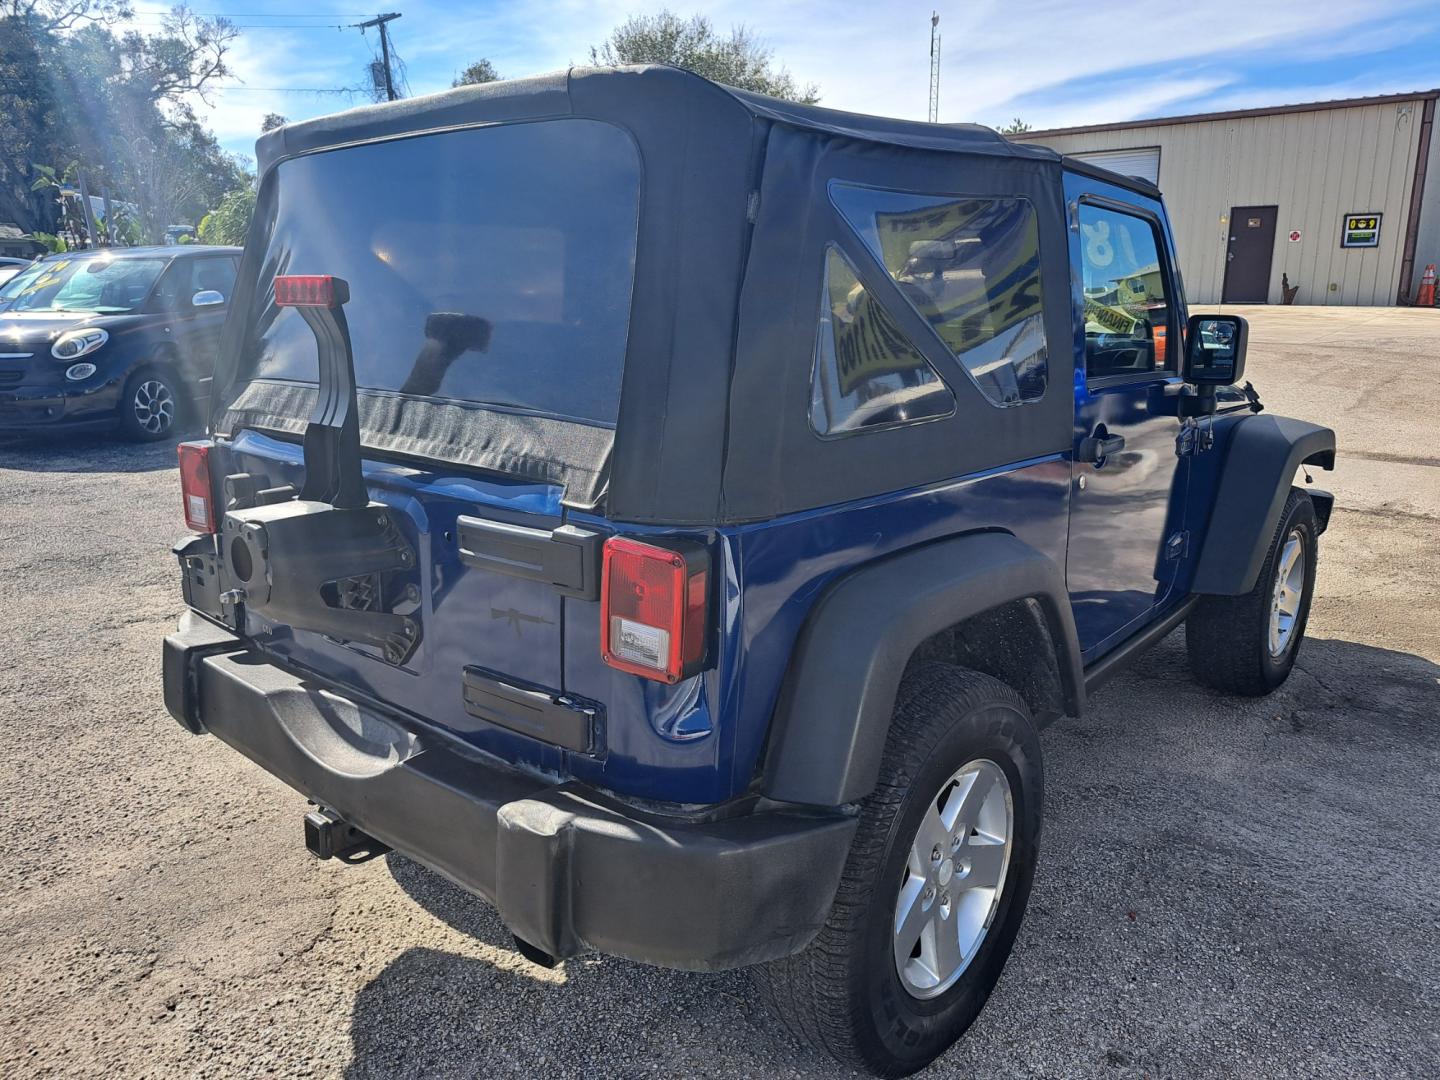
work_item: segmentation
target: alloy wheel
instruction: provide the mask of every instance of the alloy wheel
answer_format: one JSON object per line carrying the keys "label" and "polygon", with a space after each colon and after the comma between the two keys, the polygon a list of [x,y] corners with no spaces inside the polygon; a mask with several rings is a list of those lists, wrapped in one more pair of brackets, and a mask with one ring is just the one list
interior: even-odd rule
{"label": "alloy wheel", "polygon": [[983,758],[968,762],[953,773],[928,804],[910,850],[896,902],[893,929],[894,959],[901,983],[912,996],[924,999],[940,995],[959,979],[982,946],[1002,896],[1014,841],[1014,806],[1009,780],[1000,765]]}
{"label": "alloy wheel", "polygon": [[1277,659],[1285,654],[1291,645],[1302,602],[1305,584],[1304,538],[1298,529],[1292,529],[1286,538],[1279,558],[1272,593],[1268,633],[1268,645],[1271,656]]}
{"label": "alloy wheel", "polygon": [[143,381],[137,388],[131,404],[137,424],[144,432],[155,435],[162,434],[172,426],[175,416],[175,399],[168,385],[157,379]]}

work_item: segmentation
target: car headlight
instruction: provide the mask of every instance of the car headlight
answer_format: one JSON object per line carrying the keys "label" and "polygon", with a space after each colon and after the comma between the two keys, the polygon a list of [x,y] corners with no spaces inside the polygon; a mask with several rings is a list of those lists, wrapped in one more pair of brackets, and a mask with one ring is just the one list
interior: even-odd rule
{"label": "car headlight", "polygon": [[99,328],[89,328],[65,332],[53,343],[51,351],[53,357],[60,360],[71,361],[95,351],[104,345],[108,340],[108,332]]}

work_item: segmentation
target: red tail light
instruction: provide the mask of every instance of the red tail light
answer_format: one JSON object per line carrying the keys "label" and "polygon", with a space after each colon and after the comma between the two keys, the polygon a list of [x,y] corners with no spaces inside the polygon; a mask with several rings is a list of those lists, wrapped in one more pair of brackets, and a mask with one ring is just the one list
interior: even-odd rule
{"label": "red tail light", "polygon": [[207,440],[180,443],[178,449],[185,525],[192,530],[201,533],[214,533],[216,529],[208,456],[212,443]]}
{"label": "red tail light", "polygon": [[345,304],[349,299],[348,284],[342,279],[327,275],[281,275],[274,278],[275,305],[281,307],[318,307],[331,308]]}
{"label": "red tail light", "polygon": [[687,545],[684,551],[650,545],[622,537],[612,537],[604,545],[601,587],[603,661],[616,669],[671,684],[700,670],[705,658],[709,580],[709,559],[703,545]]}

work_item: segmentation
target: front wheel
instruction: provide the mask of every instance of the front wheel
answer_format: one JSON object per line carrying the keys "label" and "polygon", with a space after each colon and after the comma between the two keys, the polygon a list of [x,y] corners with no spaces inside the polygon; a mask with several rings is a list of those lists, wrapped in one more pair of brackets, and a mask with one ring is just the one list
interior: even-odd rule
{"label": "front wheel", "polygon": [[1207,596],[1201,599],[1186,621],[1187,650],[1193,676],[1203,684],[1237,695],[1262,696],[1281,686],[1294,666],[1305,634],[1316,572],[1318,527],[1313,503],[1303,490],[1291,488],[1253,590],[1242,596]]}
{"label": "front wheel", "polygon": [[128,438],[135,441],[156,441],[168,437],[175,429],[179,416],[180,398],[177,385],[171,375],[163,368],[148,366],[133,373],[127,380],[122,391],[119,407],[120,430]]}
{"label": "front wheel", "polygon": [[758,982],[795,1035],[844,1064],[884,1076],[903,1076],[920,1069],[944,1052],[977,1018],[1005,964],[1026,907],[1038,850],[1043,792],[1040,743],[1024,700],[1010,687],[987,675],[935,664],[910,674],[902,688],[875,791],[863,801],[861,818],[832,911],[816,940],[803,953],[755,969]]}

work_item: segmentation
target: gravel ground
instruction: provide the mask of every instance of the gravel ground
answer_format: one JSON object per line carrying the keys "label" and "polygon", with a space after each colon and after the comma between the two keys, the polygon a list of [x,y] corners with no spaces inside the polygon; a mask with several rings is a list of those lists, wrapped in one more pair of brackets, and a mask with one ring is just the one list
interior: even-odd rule
{"label": "gravel ground", "polygon": [[[65,441],[0,446],[0,637],[9,647],[0,674],[0,933],[10,957],[0,968],[0,1075],[401,1075],[834,1076],[767,1017],[743,974],[687,975],[589,957],[548,972],[520,959],[491,908],[399,856],[353,868],[313,861],[301,846],[301,798],[214,740],[187,736],[163,711],[158,646],[181,608],[169,543],[180,531],[174,450]],[[1432,445],[1440,399],[1433,376],[1440,312],[1254,309],[1250,370],[1271,408],[1336,425],[1345,459],[1332,484],[1341,502],[1326,540],[1310,638],[1289,684],[1266,701],[1227,700],[1189,682],[1179,633],[1098,694],[1091,715],[1049,728],[1045,847],[1028,917],[1005,975],[981,1020],[926,1076],[1435,1076],[1440,1065],[1440,613],[1440,462]]]}

